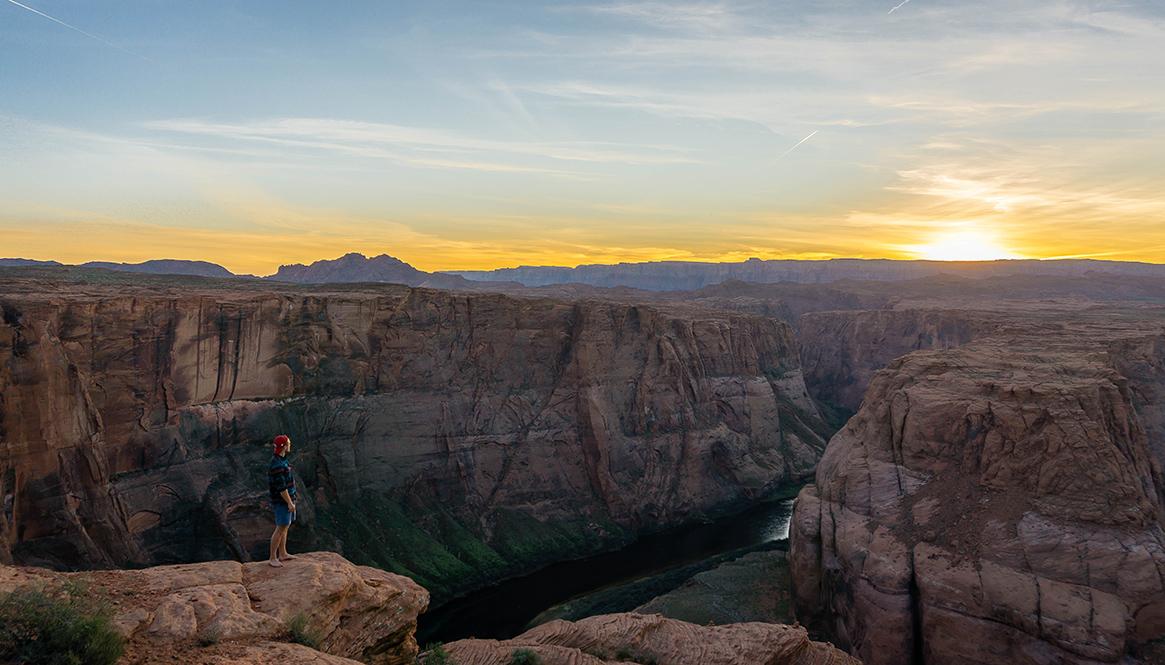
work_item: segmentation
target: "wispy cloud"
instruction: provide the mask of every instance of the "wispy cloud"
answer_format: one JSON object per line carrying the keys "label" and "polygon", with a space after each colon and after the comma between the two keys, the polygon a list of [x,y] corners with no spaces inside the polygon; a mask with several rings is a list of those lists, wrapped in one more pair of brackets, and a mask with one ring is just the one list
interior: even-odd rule
{"label": "wispy cloud", "polygon": [[175,119],[144,123],[147,128],[192,135],[198,135],[238,142],[261,142],[291,147],[321,149],[384,159],[414,166],[544,173],[569,176],[583,176],[587,174],[554,169],[522,166],[497,162],[418,156],[390,150],[385,146],[411,149],[423,154],[467,155],[471,154],[520,155],[570,162],[645,164],[693,163],[700,161],[690,156],[691,150],[672,146],[634,145],[579,141],[535,142],[501,141],[461,136],[429,129],[344,120],[311,118],[282,118],[246,123],[218,123],[192,119]]}
{"label": "wispy cloud", "polygon": [[727,2],[679,2],[618,2],[608,4],[568,5],[555,10],[565,12],[580,12],[617,17],[653,25],[658,27],[709,30],[721,30],[741,26],[743,19]]}

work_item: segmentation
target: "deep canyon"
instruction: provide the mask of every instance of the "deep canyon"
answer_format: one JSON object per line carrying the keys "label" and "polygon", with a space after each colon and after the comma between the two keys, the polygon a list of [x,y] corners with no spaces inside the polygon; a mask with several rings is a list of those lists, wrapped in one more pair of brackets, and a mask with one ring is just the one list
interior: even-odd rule
{"label": "deep canyon", "polygon": [[[45,279],[43,272],[4,268],[0,336],[0,563],[101,568],[264,558],[270,527],[261,477],[274,433],[291,435],[305,518],[293,532],[294,547],[325,550],[414,579],[438,602],[555,561],[618,547],[640,535],[751,505],[792,482],[813,479],[795,503],[789,555],[797,619],[869,664],[1152,662],[1165,632],[1165,279],[1100,274],[809,284],[727,282],[690,291],[500,284],[460,292],[394,285],[284,285],[234,280],[117,277]],[[544,629],[546,641],[575,639],[589,627]],[[610,620],[609,630],[649,630],[631,618]],[[464,645],[466,657],[490,646]]]}
{"label": "deep canyon", "polygon": [[791,327],[775,319],[715,310],[448,292],[404,287],[251,293],[228,288],[204,291],[79,286],[68,295],[33,284],[6,286],[0,342],[0,426],[4,509],[0,516],[0,560],[52,566],[150,565],[223,558],[247,560],[264,556],[269,530],[262,479],[272,435],[286,432],[296,444],[295,469],[302,485],[300,511],[311,528],[292,530],[298,547],[333,549],[355,560],[411,576],[441,597],[562,558],[610,547],[640,534],[755,499],[812,471],[830,432],[805,390]]}

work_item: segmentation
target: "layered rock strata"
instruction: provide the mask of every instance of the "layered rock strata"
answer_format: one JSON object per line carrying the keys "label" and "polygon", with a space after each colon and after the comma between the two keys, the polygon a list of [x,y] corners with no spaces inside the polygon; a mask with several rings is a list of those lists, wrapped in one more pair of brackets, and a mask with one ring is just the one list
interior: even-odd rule
{"label": "layered rock strata", "polygon": [[390,286],[310,295],[86,289],[68,296],[11,293],[4,297],[0,342],[0,560],[53,565],[153,564],[264,555],[271,526],[265,495],[266,444],[279,432],[291,436],[301,498],[294,538],[415,577],[428,587],[450,589],[675,523],[699,513],[758,497],[814,468],[828,434],[800,378],[796,341],[787,325],[761,317],[704,310],[670,310],[614,303],[463,294]]}
{"label": "layered rock strata", "polygon": [[460,665],[508,665],[513,662],[515,650],[531,651],[547,665],[602,665],[616,662],[641,664],[664,663],[671,665],[861,665],[857,660],[827,644],[812,641],[802,627],[762,623],[744,623],[721,626],[700,626],[655,615],[627,613],[591,617],[577,622],[557,620],[535,628],[512,640],[462,640],[447,645],[448,654]]}
{"label": "layered rock strata", "polygon": [[1121,662],[1147,642],[1165,637],[1165,534],[1162,530],[1163,480],[1134,407],[1128,381],[1119,374],[1105,348],[1066,342],[977,341],[951,351],[912,353],[874,374],[861,410],[831,441],[812,484],[797,498],[790,537],[797,618],[832,634],[836,642],[870,664],[1073,663]]}

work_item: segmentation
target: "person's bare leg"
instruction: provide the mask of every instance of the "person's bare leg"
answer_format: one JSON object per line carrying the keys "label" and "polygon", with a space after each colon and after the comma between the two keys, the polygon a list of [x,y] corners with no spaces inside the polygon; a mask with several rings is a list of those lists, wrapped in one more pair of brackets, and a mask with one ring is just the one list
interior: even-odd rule
{"label": "person's bare leg", "polygon": [[285,547],[286,536],[288,528],[287,526],[276,526],[275,530],[271,538],[270,547],[270,557],[268,563],[274,567],[282,567],[283,564],[279,561],[278,552],[281,546]]}
{"label": "person's bare leg", "polygon": [[285,526],[278,548],[278,559],[281,561],[291,560],[296,558],[295,556],[288,553],[286,547],[287,536],[289,528]]}

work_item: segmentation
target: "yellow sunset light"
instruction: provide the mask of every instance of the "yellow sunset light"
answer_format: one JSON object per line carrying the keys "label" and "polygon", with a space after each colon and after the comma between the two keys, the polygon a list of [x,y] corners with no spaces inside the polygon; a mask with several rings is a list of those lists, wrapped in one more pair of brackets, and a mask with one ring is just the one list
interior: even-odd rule
{"label": "yellow sunset light", "polygon": [[983,261],[1020,258],[1014,254],[1002,248],[983,234],[971,231],[962,231],[941,236],[935,243],[915,247],[910,251],[921,258],[939,261]]}

